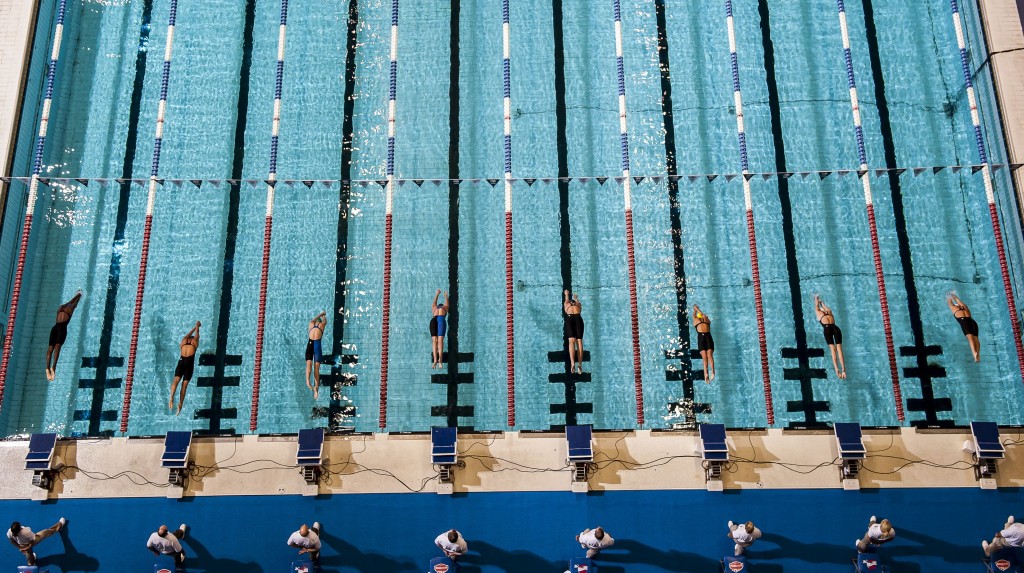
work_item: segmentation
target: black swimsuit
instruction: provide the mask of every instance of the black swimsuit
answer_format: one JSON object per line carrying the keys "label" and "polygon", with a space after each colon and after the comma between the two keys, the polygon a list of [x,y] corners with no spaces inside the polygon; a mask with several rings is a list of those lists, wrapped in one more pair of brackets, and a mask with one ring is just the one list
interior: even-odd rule
{"label": "black swimsuit", "polygon": [[584,323],[580,314],[566,314],[564,325],[564,334],[566,338],[582,339],[584,334]]}
{"label": "black swimsuit", "polygon": [[68,325],[69,321],[57,322],[51,329],[49,336],[48,346],[62,345],[65,343],[68,332]]}
{"label": "black swimsuit", "polygon": [[[715,345],[714,340],[709,330],[708,332],[697,332],[697,340],[698,350],[703,351],[715,351]],[[695,329],[702,324],[710,325],[710,322],[704,321],[700,321],[695,325]]]}
{"label": "black swimsuit", "polygon": [[[828,345],[839,345],[843,342],[841,329],[834,323],[828,324],[819,321],[823,328],[823,333],[825,340]],[[826,316],[832,316],[831,313],[823,314],[822,320]]]}
{"label": "black swimsuit", "polygon": [[194,373],[195,359],[195,355],[187,357],[183,356],[179,358],[173,375],[187,381],[191,379]]}
{"label": "black swimsuit", "polygon": [[954,313],[955,318],[959,324],[964,335],[969,335],[978,336],[979,332],[978,324],[972,317],[966,316],[956,317]]}

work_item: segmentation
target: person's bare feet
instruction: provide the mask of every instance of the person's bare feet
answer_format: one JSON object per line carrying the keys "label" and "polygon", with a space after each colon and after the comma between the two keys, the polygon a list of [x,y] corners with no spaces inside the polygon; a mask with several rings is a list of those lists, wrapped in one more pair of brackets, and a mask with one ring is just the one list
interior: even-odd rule
{"label": "person's bare feet", "polygon": [[168,403],[169,410],[173,411],[174,409],[174,405],[173,398],[171,398]]}
{"label": "person's bare feet", "polygon": [[52,368],[47,368],[46,371],[46,376],[48,381],[53,381],[55,378],[55,372]]}
{"label": "person's bare feet", "polygon": [[317,400],[319,396],[319,388],[318,386],[314,386],[313,389],[313,394],[314,400]]}

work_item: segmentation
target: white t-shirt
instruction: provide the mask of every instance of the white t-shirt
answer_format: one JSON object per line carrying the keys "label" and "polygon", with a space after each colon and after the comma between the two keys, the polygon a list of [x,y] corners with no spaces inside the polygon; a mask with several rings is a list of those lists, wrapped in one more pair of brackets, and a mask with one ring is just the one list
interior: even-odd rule
{"label": "white t-shirt", "polygon": [[753,533],[748,533],[746,530],[745,524],[737,524],[732,531],[732,537],[735,542],[743,544],[743,543],[750,544],[761,537],[761,533],[759,529],[755,527]]}
{"label": "white t-shirt", "polygon": [[12,534],[11,530],[8,528],[7,537],[22,547],[26,546],[34,542],[35,535],[30,528],[23,525],[17,535]]}
{"label": "white t-shirt", "polygon": [[895,537],[895,528],[891,529],[888,535],[882,533],[880,523],[875,523],[870,526],[868,532],[868,536],[871,541],[875,543],[889,541]]}
{"label": "white t-shirt", "polygon": [[613,545],[614,539],[605,531],[603,538],[598,540],[593,529],[580,534],[579,539],[580,544],[589,549],[601,549]]}
{"label": "white t-shirt", "polygon": [[1019,547],[1024,546],[1024,524],[1020,523],[1014,523],[999,533],[1003,537],[1006,544],[1013,547]]}
{"label": "white t-shirt", "polygon": [[306,549],[318,550],[321,549],[321,543],[317,534],[310,529],[306,537],[302,536],[299,531],[294,532],[289,538],[287,543],[291,546],[295,546]]}
{"label": "white t-shirt", "polygon": [[178,540],[173,533],[168,532],[164,537],[161,537],[155,532],[151,534],[146,546],[165,555],[183,551]]}
{"label": "white t-shirt", "polygon": [[444,532],[435,539],[435,545],[448,553],[463,554],[468,550],[468,545],[461,535],[461,533],[458,534],[458,537],[454,543],[448,540],[448,532]]}

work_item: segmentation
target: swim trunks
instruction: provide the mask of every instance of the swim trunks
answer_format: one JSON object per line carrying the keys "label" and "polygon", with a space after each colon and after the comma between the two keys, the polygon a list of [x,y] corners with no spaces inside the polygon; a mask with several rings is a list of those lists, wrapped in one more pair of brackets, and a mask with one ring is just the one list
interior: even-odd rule
{"label": "swim trunks", "polygon": [[179,377],[184,380],[191,380],[194,372],[195,360],[195,355],[187,357],[180,357],[177,363],[174,374],[175,377]]}
{"label": "swim trunks", "polygon": [[437,315],[431,317],[429,328],[430,335],[434,337],[438,336],[443,337],[446,333],[446,315]]}
{"label": "swim trunks", "polygon": [[842,344],[842,332],[840,328],[834,324],[823,324],[823,334],[827,345]]}
{"label": "swim trunks", "polygon": [[698,350],[703,351],[707,350],[711,351],[715,350],[715,346],[713,338],[710,332],[704,333],[698,332],[697,335]]}
{"label": "swim trunks", "polygon": [[308,361],[313,361],[318,363],[322,363],[322,343],[321,339],[314,340],[310,339],[308,341],[305,353],[305,359]]}
{"label": "swim trunks", "polygon": [[977,322],[971,317],[959,317],[955,319],[960,325],[964,335],[969,335],[978,336],[979,330]]}
{"label": "swim trunks", "polygon": [[68,322],[58,322],[52,327],[49,336],[48,346],[63,345],[66,340],[68,331]]}
{"label": "swim trunks", "polygon": [[564,323],[564,336],[567,338],[571,338],[581,340],[584,335],[584,322],[580,314],[567,314]]}

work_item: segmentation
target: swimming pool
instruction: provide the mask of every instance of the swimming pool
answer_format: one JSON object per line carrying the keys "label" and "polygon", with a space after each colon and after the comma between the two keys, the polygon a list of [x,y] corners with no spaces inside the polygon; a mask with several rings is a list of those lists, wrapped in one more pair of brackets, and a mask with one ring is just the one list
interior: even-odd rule
{"label": "swimming pool", "polygon": [[[212,433],[249,432],[280,3],[213,0],[179,5],[157,196],[128,433],[143,436],[177,428]],[[612,1],[510,2],[516,430],[541,430],[577,422],[611,429],[637,427],[620,150]],[[293,432],[301,426],[379,430],[385,201],[391,2],[353,0],[333,5],[290,1],[278,171],[273,230],[258,433]],[[507,428],[501,6],[404,0],[400,10],[388,363],[387,431],[419,431],[445,423],[493,431]],[[724,10],[682,0],[622,3],[623,30],[645,427],[665,427],[688,418],[670,405],[691,400],[696,419],[746,427],[767,425],[741,180],[729,56]],[[150,165],[169,2],[164,0],[71,1],[45,158],[46,175],[71,179],[43,187],[28,258],[1,423],[8,435],[46,429],[73,436],[118,433],[146,206],[145,179]],[[820,2],[763,0],[734,6],[751,172],[795,174],[751,179],[776,426],[811,427],[853,418],[867,425],[897,425],[862,190],[855,171],[858,163],[835,5]],[[870,167],[925,169],[871,176],[907,425],[943,426],[983,419],[1019,425],[1022,385],[981,178],[968,167],[978,161],[947,2],[867,1],[847,5]],[[203,323],[197,371],[180,417],[165,406],[180,338],[198,319]],[[585,375],[569,377],[563,360],[562,289],[579,292],[587,327]],[[327,310],[325,391],[315,403],[303,381],[307,321]],[[448,290],[452,301],[446,370],[429,369],[426,312],[436,289]],[[817,291],[831,305],[844,332],[848,379],[837,380],[814,318],[811,297]],[[46,341],[56,306],[84,289],[54,383],[43,376]],[[1020,284],[1021,235],[1016,203],[1005,169],[995,174],[1014,287]],[[688,309],[696,302],[713,318],[718,378],[702,384]],[[43,77],[33,65],[13,174],[29,175]],[[981,326],[982,362],[975,364],[942,298],[951,289],[959,291]],[[987,67],[976,74],[992,162],[1006,161]],[[0,248],[16,252],[26,186],[16,180],[5,213]],[[53,30],[55,2],[43,1],[33,61],[46,61]],[[970,45],[983,46],[976,5],[964,6]],[[15,274],[4,267],[6,301]]]}

